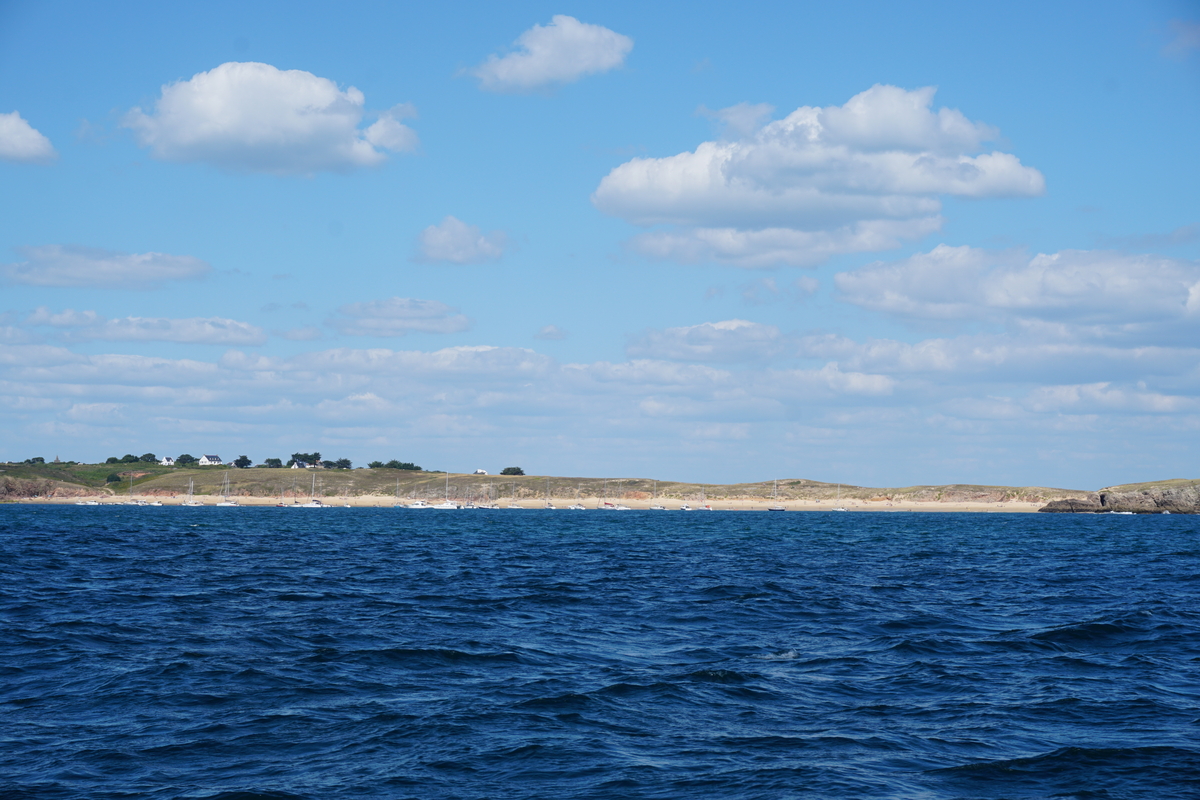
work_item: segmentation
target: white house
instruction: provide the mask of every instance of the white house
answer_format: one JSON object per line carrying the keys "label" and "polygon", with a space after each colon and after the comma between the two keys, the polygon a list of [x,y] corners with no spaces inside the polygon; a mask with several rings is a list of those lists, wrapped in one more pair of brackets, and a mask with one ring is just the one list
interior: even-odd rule
{"label": "white house", "polygon": [[174,466],[175,463],[175,459],[169,456],[164,456],[159,463],[163,466]]}
{"label": "white house", "polygon": [[198,462],[199,467],[200,466],[222,465],[223,462],[219,455],[202,455]]}
{"label": "white house", "polygon": [[476,475],[488,475],[487,471],[482,469],[478,469],[473,473]]}

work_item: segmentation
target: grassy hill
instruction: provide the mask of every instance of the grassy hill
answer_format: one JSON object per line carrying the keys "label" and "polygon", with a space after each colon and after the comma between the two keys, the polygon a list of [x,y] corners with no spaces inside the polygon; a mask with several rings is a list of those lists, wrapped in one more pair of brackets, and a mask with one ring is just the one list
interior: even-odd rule
{"label": "grassy hill", "polygon": [[212,467],[168,467],[147,463],[110,465],[18,464],[0,465],[0,501],[37,497],[73,497],[99,493],[117,495],[133,490],[137,495],[186,495],[190,481],[198,495],[218,495],[228,474],[231,495],[245,497],[321,497],[394,496],[401,499],[438,499],[483,500],[603,497],[615,500],[642,500],[654,497],[690,502],[703,496],[711,500],[763,499],[778,496],[779,500],[826,500],[838,497],[863,501],[994,502],[1013,500],[1040,502],[1086,495],[1084,491],[1039,487],[956,485],[877,488],[799,479],[772,481],[735,484],[704,484],[636,478],[597,478],[550,476],[483,476],[388,469],[312,470]]}

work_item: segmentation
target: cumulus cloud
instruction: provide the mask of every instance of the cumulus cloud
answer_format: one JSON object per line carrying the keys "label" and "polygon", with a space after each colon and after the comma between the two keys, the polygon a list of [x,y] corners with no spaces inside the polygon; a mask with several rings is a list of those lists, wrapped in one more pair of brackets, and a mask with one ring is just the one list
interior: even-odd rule
{"label": "cumulus cloud", "polygon": [[364,115],[364,94],[352,86],[343,91],[332,81],[301,70],[280,70],[272,65],[252,62],[228,62],[208,71],[162,87],[161,95],[150,114],[134,107],[122,121],[155,158],[178,162],[206,162],[227,170],[289,174],[308,174],[319,171],[345,171],[382,164],[387,158],[378,148],[402,153],[418,146],[416,134],[398,120],[415,114],[411,106],[398,106],[385,113],[364,131],[358,127]]}
{"label": "cumulus cloud", "polygon": [[1174,326],[1195,326],[1200,320],[1200,262],[1146,255],[1131,255],[1101,251],[1064,251],[1030,257],[1020,252],[992,252],[975,248],[940,245],[931,251],[892,263],[878,263],[834,277],[842,300],[866,308],[899,316],[931,320],[991,320],[1014,323],[1046,332],[1048,326],[1059,325],[1061,335],[1098,336],[1130,336]]}
{"label": "cumulus cloud", "polygon": [[493,55],[469,73],[480,79],[481,89],[498,92],[523,92],[554,84],[571,83],[586,75],[609,71],[621,65],[633,46],[633,40],[604,27],[585,23],[567,15],[555,15],[547,26],[535,25],[520,35],[515,43],[516,51],[503,56]]}
{"label": "cumulus cloud", "polygon": [[326,324],[347,335],[370,336],[402,336],[412,332],[439,333],[451,333],[463,331],[470,327],[470,320],[455,309],[436,301],[394,297],[386,300],[343,305],[338,310],[338,315],[330,318]]}
{"label": "cumulus cloud", "polygon": [[[705,142],[692,151],[664,158],[635,158],[611,170],[592,195],[593,204],[601,211],[643,227],[669,226],[634,239],[631,246],[655,257],[682,261],[707,260],[749,267],[779,264],[812,265],[836,253],[874,251],[895,247],[901,240],[919,238],[940,227],[941,195],[968,197],[1033,196],[1044,192],[1044,177],[1011,154],[996,151],[982,152],[984,143],[998,135],[994,128],[968,119],[956,109],[933,109],[934,87],[911,91],[878,84],[841,106],[800,108],[737,139]],[[761,106],[726,109],[731,130],[745,129],[763,115]]]}
{"label": "cumulus cloud", "polygon": [[219,317],[182,319],[130,317],[115,319],[107,319],[93,311],[80,312],[69,309],[54,314],[45,307],[40,307],[23,321],[26,326],[43,326],[66,330],[65,339],[69,341],[146,341],[237,346],[259,345],[266,341],[266,334],[261,328],[247,323]]}
{"label": "cumulus cloud", "polygon": [[785,340],[777,327],[738,319],[689,326],[646,331],[627,345],[626,352],[630,357],[709,362],[731,362],[764,361],[778,354]]}
{"label": "cumulus cloud", "polygon": [[452,216],[446,216],[440,224],[427,226],[418,237],[418,252],[414,260],[428,263],[445,262],[460,264],[480,263],[497,260],[503,256],[508,245],[508,237],[501,231],[494,231],[484,235],[478,226],[470,225]]}
{"label": "cumulus cloud", "polygon": [[30,125],[16,110],[10,113],[0,113],[0,160],[24,163],[46,163],[55,159],[57,154],[49,139]]}
{"label": "cumulus cloud", "polygon": [[213,270],[207,262],[188,256],[179,256],[153,252],[140,254],[123,253],[74,245],[48,245],[15,248],[25,261],[0,265],[0,277],[10,283],[39,286],[155,289],[165,281],[202,278]]}

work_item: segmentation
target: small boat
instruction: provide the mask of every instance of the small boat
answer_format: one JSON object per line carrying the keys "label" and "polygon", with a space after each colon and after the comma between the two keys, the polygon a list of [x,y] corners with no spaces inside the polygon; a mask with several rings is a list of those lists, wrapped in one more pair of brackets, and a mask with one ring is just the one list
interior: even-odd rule
{"label": "small boat", "polygon": [[189,488],[187,498],[182,504],[184,506],[195,507],[204,505],[201,502],[194,500],[194,483],[193,479],[189,479]]}
{"label": "small boat", "polygon": [[665,506],[659,504],[655,504],[650,507],[649,510],[667,510]]}
{"label": "small boat", "polygon": [[547,501],[542,508],[547,509],[551,509],[551,510],[555,509],[555,507],[551,502]]}
{"label": "small boat", "polygon": [[223,487],[222,492],[223,500],[215,504],[220,507],[238,507],[238,502],[229,500],[229,483],[228,472],[225,472],[223,482]]}
{"label": "small boat", "polygon": [[679,510],[684,511],[690,511],[693,509],[687,504],[685,503],[680,506]]}
{"label": "small boat", "polygon": [[460,508],[455,502],[447,501],[442,503],[436,504],[430,507],[434,509],[449,510],[456,510]]}
{"label": "small boat", "polygon": [[88,500],[84,501],[79,501],[74,504],[80,506],[98,506],[101,504],[97,501],[93,500]]}
{"label": "small boat", "polygon": [[417,500],[405,506],[401,505],[395,507],[399,507],[411,509],[424,509],[433,508],[430,504],[423,500]]}
{"label": "small boat", "polygon": [[569,506],[568,505],[568,510],[586,510],[584,506],[578,503],[575,503]]}
{"label": "small boat", "polygon": [[706,504],[703,508],[703,510],[709,511],[713,511],[714,510],[711,506]]}
{"label": "small boat", "polygon": [[773,497],[774,504],[768,508],[768,511],[786,511],[786,508],[778,503],[778,479],[774,480]]}

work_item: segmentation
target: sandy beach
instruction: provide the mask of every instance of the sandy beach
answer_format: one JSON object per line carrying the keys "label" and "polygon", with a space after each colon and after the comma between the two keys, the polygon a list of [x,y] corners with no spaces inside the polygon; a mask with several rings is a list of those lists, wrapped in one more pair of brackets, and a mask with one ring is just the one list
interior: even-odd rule
{"label": "sandy beach", "polygon": [[[773,506],[781,506],[787,511],[830,511],[836,508],[845,508],[847,512],[970,512],[1017,513],[1037,512],[1045,503],[1017,501],[979,502],[960,501],[956,502],[848,499],[775,501],[769,498],[747,498],[743,499],[700,500],[628,499],[606,501],[626,506],[631,510],[645,510],[660,504],[670,511],[677,511],[686,503],[694,511],[702,512],[708,508],[714,511],[766,511]],[[327,497],[320,499],[324,506],[331,508],[388,508],[412,502],[406,498],[380,495],[366,495],[345,498]],[[84,497],[21,500],[22,504],[70,505],[92,500],[104,506],[131,505],[129,495],[93,495]],[[556,510],[566,510],[569,505],[577,502],[588,510],[600,509],[605,501],[596,497],[584,497],[577,500],[573,498],[551,498]],[[182,506],[187,496],[134,495],[133,500],[143,503],[160,503],[164,506]],[[278,497],[235,497],[240,507],[279,507],[281,503]],[[501,500],[499,504],[502,510],[513,506],[529,510],[545,510],[545,500],[522,499],[516,502]],[[215,507],[222,497],[196,495],[193,499],[206,507]],[[306,502],[306,498],[288,498],[281,504],[285,507],[298,506]]]}

